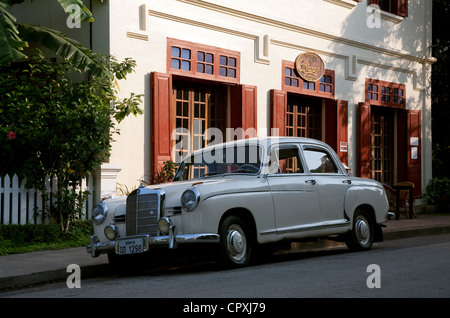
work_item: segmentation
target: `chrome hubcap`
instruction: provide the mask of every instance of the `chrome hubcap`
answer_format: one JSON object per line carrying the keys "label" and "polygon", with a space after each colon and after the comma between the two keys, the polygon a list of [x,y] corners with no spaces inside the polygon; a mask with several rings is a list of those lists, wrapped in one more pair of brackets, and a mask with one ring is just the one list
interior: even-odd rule
{"label": "chrome hubcap", "polygon": [[227,247],[229,255],[236,261],[242,260],[245,256],[246,251],[247,247],[247,243],[246,238],[244,232],[240,226],[234,224],[229,228],[227,236]]}
{"label": "chrome hubcap", "polygon": [[362,216],[358,216],[358,217],[355,224],[356,228],[356,234],[358,241],[361,245],[365,245],[369,242],[370,238],[370,230],[368,222],[366,218]]}

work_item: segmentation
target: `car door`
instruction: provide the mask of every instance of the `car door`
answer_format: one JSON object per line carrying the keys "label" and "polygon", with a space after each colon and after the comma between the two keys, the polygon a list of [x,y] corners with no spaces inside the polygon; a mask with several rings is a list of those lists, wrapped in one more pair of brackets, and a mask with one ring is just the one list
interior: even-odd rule
{"label": "car door", "polygon": [[324,147],[316,145],[304,145],[302,150],[306,165],[310,175],[310,179],[314,180],[320,204],[320,209],[321,219],[324,229],[348,225],[348,221],[345,215],[344,207],[345,195],[348,189],[351,185],[351,179],[336,161],[338,159],[329,150]]}
{"label": "car door", "polygon": [[269,165],[269,172],[267,176],[268,183],[272,194],[274,205],[276,226],[276,230],[278,239],[300,237],[305,236],[305,233],[317,229],[320,221],[320,209],[317,189],[313,180],[305,173],[302,160],[299,153],[299,146],[296,144],[283,144],[271,148],[271,157]]}

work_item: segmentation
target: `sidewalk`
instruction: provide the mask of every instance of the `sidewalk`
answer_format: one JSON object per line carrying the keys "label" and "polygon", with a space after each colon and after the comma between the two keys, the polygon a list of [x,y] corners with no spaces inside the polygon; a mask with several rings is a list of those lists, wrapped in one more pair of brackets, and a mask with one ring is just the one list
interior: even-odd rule
{"label": "sidewalk", "polygon": [[[110,273],[111,270],[106,255],[101,255],[97,258],[92,258],[86,251],[86,247],[80,247],[54,251],[44,251],[22,254],[16,254],[4,256],[0,256],[0,291],[11,288],[25,286],[47,282],[60,279],[66,279],[72,272],[66,272],[67,268],[70,264],[76,264],[80,266],[82,278],[94,277]],[[416,219],[411,219],[389,220],[383,230],[385,240],[390,240],[423,235],[450,233],[450,215],[441,216],[435,215],[419,215]]]}

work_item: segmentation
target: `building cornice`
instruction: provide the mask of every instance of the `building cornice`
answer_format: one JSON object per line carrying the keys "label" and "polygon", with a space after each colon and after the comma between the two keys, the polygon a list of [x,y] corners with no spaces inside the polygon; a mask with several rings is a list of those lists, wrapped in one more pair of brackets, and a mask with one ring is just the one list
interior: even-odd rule
{"label": "building cornice", "polygon": [[323,1],[331,3],[345,8],[350,9],[354,8],[357,4],[357,1],[353,0],[323,0]]}
{"label": "building cornice", "polygon": [[215,31],[236,36],[253,40],[255,40],[256,36],[252,34],[232,29],[219,26],[190,19],[161,12],[149,9],[148,13],[150,16],[181,23]]}
{"label": "building cornice", "polygon": [[410,67],[405,63],[410,62],[422,64],[432,64],[436,59],[430,56],[426,56],[420,57],[402,52],[376,46],[341,37],[321,31],[315,30],[285,22],[281,22],[228,8],[223,7],[199,0],[176,0],[178,1],[198,5],[209,8],[212,10],[243,18],[253,21],[314,37],[357,48],[382,55],[403,60],[403,67],[393,61],[390,63],[385,58],[381,57],[376,60],[359,55],[353,54],[347,55],[336,52],[338,51],[322,50],[315,47],[300,45],[294,42],[271,38],[268,34],[254,34],[242,31],[235,28],[229,28],[174,15],[154,10],[148,10],[149,16],[163,19],[231,35],[251,40],[255,42],[255,63],[270,64],[270,58],[268,54],[269,49],[269,44],[288,48],[299,51],[313,51],[321,55],[344,60],[345,67],[345,80],[354,81],[358,78],[357,65],[364,65],[402,73],[412,76],[413,85],[415,90],[419,92],[423,90],[423,85],[421,77],[418,73],[417,67]]}
{"label": "building cornice", "polygon": [[373,52],[420,63],[432,63],[434,58],[414,55],[407,52],[406,51],[396,50],[368,43],[362,41],[340,36],[317,28],[308,27],[288,22],[277,20],[259,15],[246,12],[223,6],[202,0],[176,0],[184,3],[228,15],[240,18],[262,24],[314,37],[349,46],[366,50]]}

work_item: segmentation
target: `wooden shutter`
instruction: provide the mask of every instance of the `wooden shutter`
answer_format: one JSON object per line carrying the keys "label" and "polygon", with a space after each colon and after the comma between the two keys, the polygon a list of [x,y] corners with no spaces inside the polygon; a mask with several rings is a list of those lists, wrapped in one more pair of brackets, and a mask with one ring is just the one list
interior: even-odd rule
{"label": "wooden shutter", "polygon": [[171,150],[172,146],[171,133],[171,109],[172,87],[172,78],[170,74],[168,74],[153,72],[151,75],[151,168],[153,172],[161,166],[162,166],[164,161],[171,160]]}
{"label": "wooden shutter", "polygon": [[278,128],[278,136],[286,136],[286,117],[287,109],[286,111],[287,103],[287,95],[284,91],[272,89],[270,92],[270,104],[271,110],[270,127],[276,129]]}
{"label": "wooden shutter", "polygon": [[249,135],[249,137],[256,137],[257,121],[257,87],[248,85],[241,85],[242,87],[242,127],[245,131],[249,129],[253,129],[256,131],[250,132],[254,135]]}
{"label": "wooden shutter", "polygon": [[398,0],[397,14],[400,16],[405,17],[409,16],[408,15],[408,0]]}
{"label": "wooden shutter", "polygon": [[337,140],[337,100],[327,99],[325,101],[325,142],[337,152],[338,141]]}
{"label": "wooden shutter", "polygon": [[358,172],[360,177],[370,178],[370,148],[371,140],[370,136],[371,128],[371,113],[370,104],[360,103],[358,105]]}
{"label": "wooden shutter", "polygon": [[257,121],[257,87],[248,85],[238,85],[231,88],[231,127],[235,129],[243,128],[244,133],[249,134],[244,136],[245,138],[256,137]]}
{"label": "wooden shutter", "polygon": [[348,102],[343,100],[334,100],[327,99],[325,102],[325,114],[326,112],[325,121],[325,142],[335,150],[340,159],[343,163],[348,164]]}
{"label": "wooden shutter", "polygon": [[343,163],[348,164],[348,101],[338,100],[337,103],[337,122],[336,129],[337,137],[336,139],[337,143],[336,147],[337,149],[336,151],[340,159]]}
{"label": "wooden shutter", "polygon": [[407,159],[408,153],[407,149],[408,147],[407,140],[408,136],[407,121],[408,121],[407,117],[407,110],[402,109],[397,111],[397,150],[396,148],[397,154],[397,167],[396,171],[397,175],[397,182],[402,182],[407,180]]}
{"label": "wooden shutter", "polygon": [[407,142],[408,146],[407,171],[408,177],[408,181],[413,182],[415,186],[413,192],[416,197],[421,194],[421,112],[417,110],[408,110],[407,112],[408,138]]}

